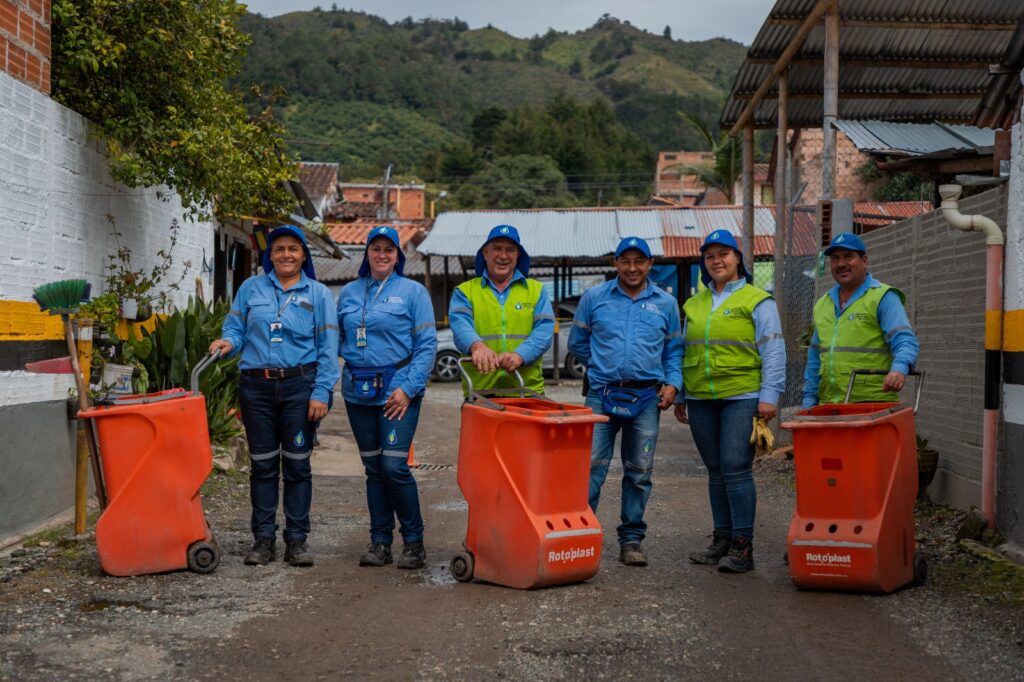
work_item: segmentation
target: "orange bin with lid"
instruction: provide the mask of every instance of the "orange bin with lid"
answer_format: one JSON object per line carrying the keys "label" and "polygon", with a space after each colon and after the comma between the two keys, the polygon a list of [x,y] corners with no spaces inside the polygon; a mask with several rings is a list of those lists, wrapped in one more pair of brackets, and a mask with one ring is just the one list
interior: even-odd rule
{"label": "orange bin with lid", "polygon": [[798,588],[887,593],[909,584],[923,584],[927,573],[924,559],[915,552],[914,507],[918,489],[914,408],[897,403],[824,404],[798,412],[780,427],[792,431],[797,500],[788,535],[788,557],[791,579]]}
{"label": "orange bin with lid", "polygon": [[199,491],[212,469],[212,453],[209,440],[204,397],[198,392],[197,373],[210,364],[205,359],[193,372],[193,390],[178,389],[143,395],[125,396],[78,413],[79,417],[93,419],[109,503],[96,524],[96,545],[101,566],[108,575],[121,576],[143,575],[188,568],[201,573],[212,572],[219,563],[220,553],[204,515]]}
{"label": "orange bin with lid", "polygon": [[523,389],[521,397],[487,397],[471,392],[469,400],[463,405],[457,480],[468,506],[468,525],[464,551],[454,557],[450,565],[453,576],[462,583],[476,579],[504,586],[526,589],[583,581],[595,575],[599,568],[603,536],[600,524],[587,503],[593,424],[607,421],[607,417],[594,414],[589,408],[555,402]]}

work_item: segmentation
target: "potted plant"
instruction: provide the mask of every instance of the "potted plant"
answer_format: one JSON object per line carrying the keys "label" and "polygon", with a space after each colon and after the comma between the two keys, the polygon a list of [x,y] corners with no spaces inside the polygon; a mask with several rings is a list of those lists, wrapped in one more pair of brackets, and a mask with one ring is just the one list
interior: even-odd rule
{"label": "potted plant", "polygon": [[928,440],[916,434],[917,450],[918,476],[918,498],[924,498],[926,489],[934,479],[937,470],[938,456],[938,452],[928,447]]}

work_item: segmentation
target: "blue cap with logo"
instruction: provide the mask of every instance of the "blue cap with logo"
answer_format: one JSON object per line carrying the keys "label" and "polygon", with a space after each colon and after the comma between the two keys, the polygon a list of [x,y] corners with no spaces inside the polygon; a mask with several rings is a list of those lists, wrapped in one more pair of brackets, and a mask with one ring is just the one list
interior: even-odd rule
{"label": "blue cap with logo", "polygon": [[264,271],[268,274],[274,270],[273,265],[270,258],[271,246],[276,239],[283,236],[288,236],[296,238],[301,242],[305,255],[305,259],[302,265],[302,272],[310,279],[316,280],[315,270],[310,251],[303,232],[299,227],[292,225],[282,225],[271,231],[267,237],[267,248],[263,251],[262,264]]}
{"label": "blue cap with logo", "polygon": [[645,240],[639,237],[632,236],[623,238],[616,249],[615,254],[616,258],[620,257],[626,250],[635,249],[641,252],[648,259],[652,258],[652,254],[648,244]]}
{"label": "blue cap with logo", "polygon": [[370,273],[370,266],[368,260],[368,248],[371,242],[378,238],[385,238],[394,244],[397,249],[397,262],[395,268],[395,273],[399,275],[403,275],[405,260],[405,255],[402,249],[399,236],[396,229],[390,226],[376,226],[368,234],[366,241],[366,249],[364,249],[364,257],[358,273],[360,277],[367,277]]}
{"label": "blue cap with logo", "polygon": [[530,265],[530,256],[522,245],[518,231],[514,226],[508,225],[498,225],[491,229],[486,240],[477,253],[475,261],[475,269],[477,276],[482,276],[486,270],[486,263],[483,254],[483,247],[493,240],[501,238],[507,239],[518,245],[519,255],[517,262],[516,269],[524,276],[528,276]]}
{"label": "blue cap with logo", "polygon": [[849,232],[843,232],[834,236],[829,245],[824,252],[825,255],[829,255],[834,251],[841,249],[846,249],[852,251],[857,251],[866,254],[866,247],[862,239],[858,236]]}
{"label": "blue cap with logo", "polygon": [[[702,255],[708,247],[716,244],[725,246],[731,248],[737,253],[739,261],[738,269],[738,273],[747,280],[748,283],[753,283],[753,275],[749,272],[745,266],[742,252],[734,236],[729,230],[721,229],[712,232],[705,239],[700,248]],[[701,280],[706,286],[709,285],[712,279],[704,264],[703,257],[699,263],[699,267],[701,274]]]}

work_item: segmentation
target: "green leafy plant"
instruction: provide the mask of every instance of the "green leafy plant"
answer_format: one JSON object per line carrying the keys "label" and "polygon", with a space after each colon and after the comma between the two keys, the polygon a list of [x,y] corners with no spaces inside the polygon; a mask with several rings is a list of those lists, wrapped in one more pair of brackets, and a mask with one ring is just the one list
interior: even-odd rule
{"label": "green leafy plant", "polygon": [[[147,370],[152,392],[177,388],[188,388],[191,372],[196,365],[207,356],[209,345],[220,336],[223,321],[230,309],[230,301],[223,300],[208,304],[201,300],[191,298],[185,307],[157,320],[154,331],[142,330],[142,339],[128,344]],[[242,426],[237,417],[238,355],[233,358],[219,361],[202,373],[199,379],[199,388],[206,400],[207,418],[211,441],[218,445],[225,445],[242,433]]]}
{"label": "green leafy plant", "polygon": [[174,265],[172,252],[178,241],[180,227],[176,219],[172,219],[169,229],[169,246],[156,252],[156,262],[148,271],[134,266],[132,250],[121,243],[122,234],[118,231],[115,218],[109,213],[106,217],[111,226],[111,231],[117,247],[116,253],[108,256],[110,262],[107,267],[108,273],[105,277],[106,293],[113,293],[119,301],[130,299],[136,300],[140,309],[148,308],[155,300],[160,311],[168,311],[172,304],[171,293],[179,290],[182,282],[192,267],[191,261],[185,261],[179,277],[173,281],[167,281],[167,277]]}
{"label": "green leafy plant", "polygon": [[272,119],[269,108],[273,99],[254,87],[249,112],[241,92],[226,85],[239,71],[241,59],[251,39],[236,26],[246,7],[234,0],[161,0],[54,0],[52,4],[53,98],[91,120],[106,144],[113,178],[132,187],[172,187],[189,213],[205,218],[212,212],[221,216],[285,214],[293,200],[282,184],[295,176],[295,161],[284,153],[283,129]]}

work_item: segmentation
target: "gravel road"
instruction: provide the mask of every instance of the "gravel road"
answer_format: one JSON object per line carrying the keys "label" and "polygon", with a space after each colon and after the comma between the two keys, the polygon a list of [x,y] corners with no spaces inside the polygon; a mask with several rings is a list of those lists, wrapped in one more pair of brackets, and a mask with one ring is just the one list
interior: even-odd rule
{"label": "gravel road", "polygon": [[[931,560],[930,584],[884,597],[797,591],[781,561],[794,495],[791,463],[773,459],[758,464],[757,571],[731,576],[685,561],[689,549],[705,544],[710,524],[705,478],[687,429],[665,414],[656,458],[654,491],[648,511],[647,568],[627,568],[617,562],[618,470],[610,472],[598,516],[606,531],[600,573],[586,583],[524,592],[480,583],[457,584],[448,573],[447,562],[464,540],[466,508],[455,480],[461,395],[456,386],[440,385],[429,390],[416,440],[417,475],[427,527],[428,568],[421,571],[359,568],[356,562],[368,539],[368,517],[358,459],[343,410],[327,417],[315,463],[312,548],[318,561],[312,569],[295,569],[278,562],[266,567],[246,567],[240,562],[248,547],[248,487],[243,474],[214,474],[204,489],[204,506],[226,556],[210,576],[182,572],[132,578],[104,577],[91,540],[69,541],[64,528],[0,556],[0,680],[124,680],[238,678],[258,680],[291,677],[305,679],[731,679],[755,676],[762,679],[1024,679],[1024,590],[1016,577],[1003,577],[957,549],[950,536],[962,514],[928,507],[918,537]],[[567,384],[548,392],[557,399],[579,401],[579,385]]]}

